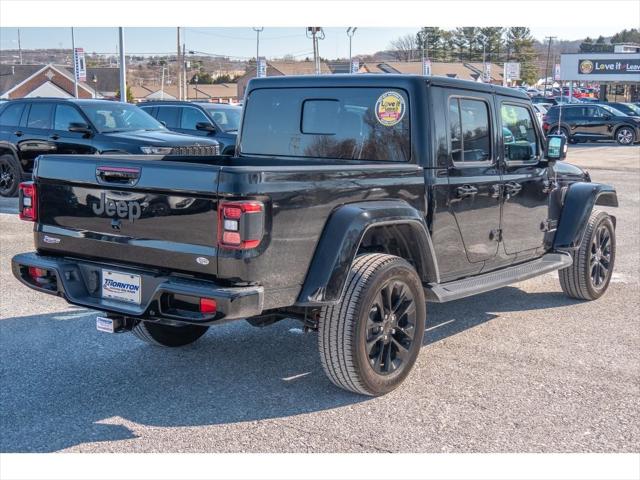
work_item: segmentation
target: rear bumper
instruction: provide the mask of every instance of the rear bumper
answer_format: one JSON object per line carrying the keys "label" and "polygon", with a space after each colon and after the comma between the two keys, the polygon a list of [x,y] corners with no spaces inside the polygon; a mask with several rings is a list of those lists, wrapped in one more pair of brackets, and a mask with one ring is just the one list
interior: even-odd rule
{"label": "rear bumper", "polygon": [[[33,289],[45,293],[62,297],[71,304],[108,312],[117,315],[149,320],[158,320],[208,325],[230,320],[246,318],[258,315],[263,311],[264,289],[259,286],[237,287],[226,287],[207,280],[198,280],[170,275],[164,275],[156,271],[109,264],[104,264],[82,260],[47,256],[33,252],[16,255],[12,260],[12,270],[14,275],[20,282]],[[137,275],[141,276],[141,301],[139,305],[101,298],[102,269]],[[192,298],[197,303],[199,298],[211,298],[216,300],[217,310],[215,314],[205,314],[193,309],[183,308],[191,304],[183,300]],[[32,279],[28,272],[29,266],[47,270],[51,273],[51,280],[45,284],[40,284]]]}

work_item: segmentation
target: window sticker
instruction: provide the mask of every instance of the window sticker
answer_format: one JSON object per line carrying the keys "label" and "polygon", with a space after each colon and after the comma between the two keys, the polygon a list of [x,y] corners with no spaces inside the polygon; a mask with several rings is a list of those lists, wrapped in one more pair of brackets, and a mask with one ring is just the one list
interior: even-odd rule
{"label": "window sticker", "polygon": [[393,126],[400,122],[405,114],[406,108],[404,98],[399,94],[392,91],[381,94],[375,105],[376,117],[379,123],[385,126]]}

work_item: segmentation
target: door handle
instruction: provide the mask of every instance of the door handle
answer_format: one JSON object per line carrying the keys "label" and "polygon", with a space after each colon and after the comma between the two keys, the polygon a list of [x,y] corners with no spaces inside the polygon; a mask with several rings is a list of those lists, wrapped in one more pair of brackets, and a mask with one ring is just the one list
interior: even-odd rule
{"label": "door handle", "polygon": [[495,184],[490,187],[490,192],[491,190],[490,196],[493,198],[500,198],[501,194],[501,185],[497,184]]}
{"label": "door handle", "polygon": [[522,189],[522,185],[518,183],[514,182],[507,182],[505,185],[505,189],[507,197],[514,196],[518,194]]}
{"label": "door handle", "polygon": [[23,132],[21,131],[15,131],[14,134],[15,135],[19,137],[23,135]]}
{"label": "door handle", "polygon": [[55,134],[54,134],[50,136],[50,139],[54,140],[58,140],[60,137],[59,135]]}
{"label": "door handle", "polygon": [[478,193],[478,189],[477,188],[470,185],[465,185],[461,186],[459,186],[456,190],[458,198],[464,198],[476,195]]}

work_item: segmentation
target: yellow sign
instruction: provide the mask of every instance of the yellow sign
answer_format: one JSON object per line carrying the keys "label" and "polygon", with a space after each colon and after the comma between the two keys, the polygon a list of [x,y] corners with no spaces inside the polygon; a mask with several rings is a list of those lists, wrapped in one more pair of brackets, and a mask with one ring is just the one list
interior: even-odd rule
{"label": "yellow sign", "polygon": [[389,91],[382,94],[378,99],[375,107],[376,115],[378,122],[385,126],[394,126],[402,120],[406,110],[405,100],[401,95],[393,91]]}

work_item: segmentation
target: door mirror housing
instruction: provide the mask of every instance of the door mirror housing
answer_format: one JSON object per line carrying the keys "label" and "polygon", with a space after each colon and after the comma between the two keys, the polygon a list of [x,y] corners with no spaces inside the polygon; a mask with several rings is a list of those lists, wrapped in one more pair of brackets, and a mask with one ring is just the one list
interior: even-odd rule
{"label": "door mirror housing", "polygon": [[548,135],[545,152],[545,159],[550,163],[554,163],[557,161],[563,160],[566,156],[567,150],[567,138],[563,135]]}
{"label": "door mirror housing", "polygon": [[88,135],[92,134],[94,132],[93,131],[89,125],[85,123],[81,122],[71,122],[68,127],[68,131],[72,132],[81,133]]}
{"label": "door mirror housing", "polygon": [[211,123],[207,122],[199,122],[197,123],[196,124],[196,129],[198,130],[210,132],[215,132],[215,128]]}

